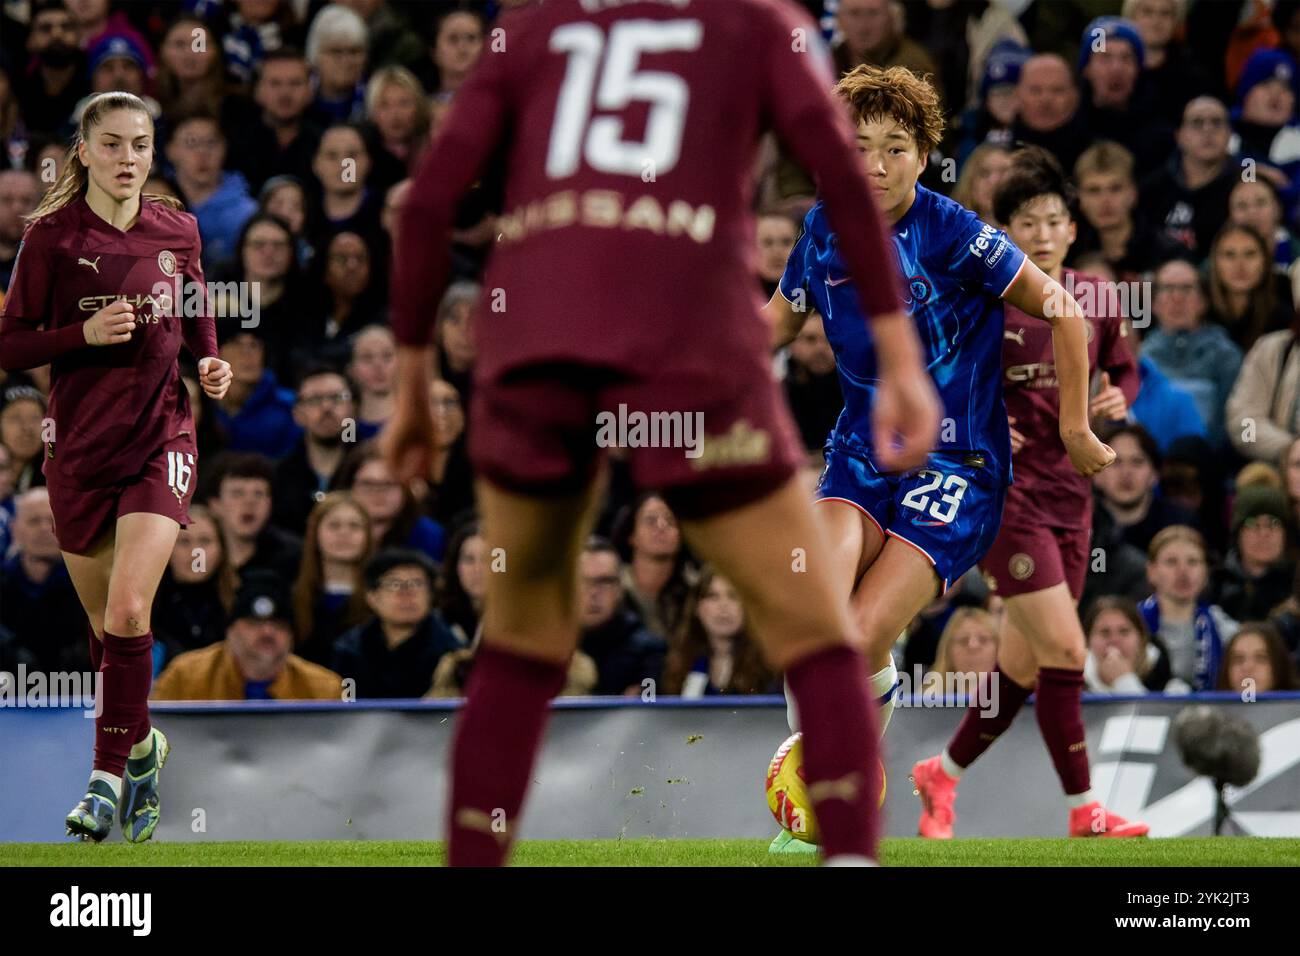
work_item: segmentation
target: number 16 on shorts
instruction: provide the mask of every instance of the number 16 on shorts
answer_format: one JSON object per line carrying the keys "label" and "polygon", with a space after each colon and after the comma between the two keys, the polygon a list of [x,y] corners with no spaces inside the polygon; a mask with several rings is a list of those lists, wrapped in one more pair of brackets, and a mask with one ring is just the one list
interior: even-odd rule
{"label": "number 16 on shorts", "polygon": [[921,483],[906,493],[900,501],[901,506],[914,509],[934,519],[934,523],[949,524],[955,519],[959,505],[968,487],[968,481],[959,475],[943,473],[932,469],[923,469],[915,474]]}

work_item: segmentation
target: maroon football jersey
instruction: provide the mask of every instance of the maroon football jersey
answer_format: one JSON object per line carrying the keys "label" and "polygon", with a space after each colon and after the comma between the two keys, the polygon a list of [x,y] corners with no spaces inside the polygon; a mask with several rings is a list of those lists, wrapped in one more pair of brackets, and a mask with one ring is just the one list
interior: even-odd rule
{"label": "maroon football jersey", "polygon": [[[50,414],[54,431],[46,447],[45,474],[52,481],[85,488],[103,487],[137,476],[167,441],[195,432],[188,397],[176,362],[183,339],[197,359],[217,354],[214,325],[204,299],[201,317],[183,317],[183,302],[175,304],[177,288],[184,295],[205,281],[199,264],[200,244],[195,218],[157,202],[144,200],[136,223],[125,232],[109,224],[92,211],[82,197],[28,226],[0,319],[0,354],[6,367],[28,367],[51,362]],[[119,298],[134,304],[136,325],[129,342],[105,346],[89,346],[80,327],[98,310]]]}
{"label": "maroon football jersey", "polygon": [[480,380],[540,361],[579,362],[674,380],[703,380],[724,386],[769,365],[769,331],[761,321],[751,211],[757,146],[769,128],[816,179],[867,315],[881,315],[901,307],[882,222],[859,163],[846,108],[829,92],[835,83],[817,27],[788,0],[550,0],[503,14],[418,173],[401,220],[393,270],[392,327],[402,344],[426,344],[447,272],[447,246],[456,200],[497,150],[505,150],[506,192],[477,327]]}
{"label": "maroon football jersey", "polygon": [[[1005,506],[1004,524],[1010,521],[1031,521],[1058,528],[1089,528],[1092,500],[1090,480],[1074,470],[1059,434],[1059,384],[1053,359],[1052,330],[1050,322],[1029,315],[1009,304],[1005,304],[1003,355],[1005,403],[1008,415],[1015,420],[1013,427],[1025,436],[1025,446],[1013,457],[1013,480]],[[1072,276],[1074,295],[1085,311],[1090,372],[1108,372],[1111,384],[1120,387],[1131,405],[1140,384],[1136,362],[1129,343],[1130,332],[1127,322],[1106,308],[1107,302],[1098,279],[1066,269],[1066,275]],[[1090,285],[1089,295],[1081,290]]]}

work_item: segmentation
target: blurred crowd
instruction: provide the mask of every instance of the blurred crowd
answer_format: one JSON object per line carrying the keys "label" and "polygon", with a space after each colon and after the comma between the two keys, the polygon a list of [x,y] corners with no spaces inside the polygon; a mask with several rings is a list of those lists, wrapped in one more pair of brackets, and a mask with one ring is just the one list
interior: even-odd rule
{"label": "blurred crowd", "polygon": [[[386,323],[387,278],[396,216],[414,170],[474,63],[494,43],[493,21],[508,2],[417,0],[5,0],[0,6],[0,289],[7,289],[25,220],[62,167],[80,110],[93,93],[122,89],[144,97],[155,117],[158,156],[145,192],[177,196],[198,219],[207,279],[257,291],[255,328],[236,317],[218,319],[219,352],[235,371],[229,395],[217,404],[201,395],[192,367],[183,366],[198,428],[200,487],[154,606],[156,698],[206,699],[458,696],[475,661],[486,580],[495,563],[479,531],[466,447],[484,264],[496,234],[502,173],[490,170],[462,201],[453,236],[453,276],[437,313],[438,375],[428,397],[438,429],[438,452],[429,486],[411,489],[394,480],[372,441],[394,406],[395,343]],[[1135,331],[1143,386],[1127,420],[1107,437],[1119,459],[1097,478],[1093,553],[1081,612],[1089,642],[1088,689],[1104,694],[1294,689],[1300,645],[1300,354],[1293,282],[1300,272],[1300,0],[801,0],[822,26],[840,72],[862,63],[905,66],[934,76],[951,122],[921,181],[993,221],[992,196],[1016,143],[1043,145],[1074,175],[1077,236],[1067,265],[1109,280]],[[746,632],[745,612],[728,582],[692,560],[671,511],[655,493],[636,494],[616,453],[608,495],[579,565],[583,635],[566,694],[696,695],[780,692]],[[86,624],[58,550],[40,468],[49,368],[0,376],[0,668],[86,669]],[[1000,600],[973,571],[912,623],[896,648],[900,665],[939,676],[992,670]],[[813,313],[774,364],[807,446],[809,493],[820,470],[820,449],[842,405],[833,354]],[[769,142],[757,165],[755,297],[772,294],[814,195],[812,184]]]}

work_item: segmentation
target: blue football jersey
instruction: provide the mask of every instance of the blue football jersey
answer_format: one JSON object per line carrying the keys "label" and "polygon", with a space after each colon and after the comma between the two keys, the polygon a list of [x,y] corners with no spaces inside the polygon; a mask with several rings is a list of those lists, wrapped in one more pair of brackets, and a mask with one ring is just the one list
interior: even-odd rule
{"label": "blue football jersey", "polygon": [[[1002,231],[986,224],[961,204],[918,185],[912,207],[890,230],[908,308],[915,322],[923,354],[945,410],[938,450],[973,452],[983,454],[986,466],[1006,483],[1011,481],[1010,435],[1002,392],[1003,305],[1000,298],[1017,277],[1027,257]],[[853,286],[840,258],[822,203],[818,202],[806,216],[803,233],[791,253],[779,287],[783,296],[797,306],[812,306],[822,315],[826,333],[835,354],[845,405],[827,444],[871,458],[871,408],[878,377],[873,340]]]}

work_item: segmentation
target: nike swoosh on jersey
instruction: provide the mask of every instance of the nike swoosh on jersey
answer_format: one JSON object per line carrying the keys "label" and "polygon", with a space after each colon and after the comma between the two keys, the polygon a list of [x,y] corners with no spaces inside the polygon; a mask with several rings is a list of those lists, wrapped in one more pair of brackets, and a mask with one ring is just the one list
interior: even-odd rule
{"label": "nike swoosh on jersey", "polygon": [[834,279],[828,278],[825,280],[827,285],[832,287],[837,286],[850,281],[851,276],[845,276]]}

